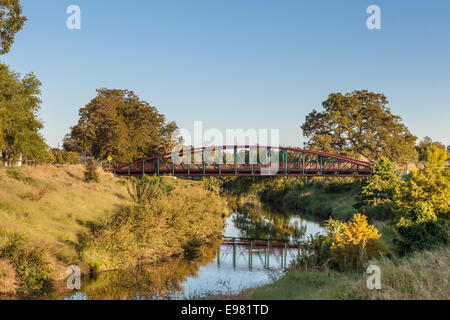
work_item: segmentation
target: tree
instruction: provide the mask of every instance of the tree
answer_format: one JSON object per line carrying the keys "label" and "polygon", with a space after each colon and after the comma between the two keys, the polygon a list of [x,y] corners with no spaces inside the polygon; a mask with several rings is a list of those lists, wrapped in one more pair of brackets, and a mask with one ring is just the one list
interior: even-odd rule
{"label": "tree", "polygon": [[400,214],[404,215],[419,203],[428,203],[433,211],[439,216],[448,218],[450,211],[450,171],[445,169],[445,165],[447,158],[447,154],[445,150],[435,145],[429,145],[424,153],[425,159],[425,168],[413,172],[407,176],[405,181],[401,186],[399,191],[395,198]]}
{"label": "tree", "polygon": [[416,137],[411,134],[399,116],[393,115],[387,106],[388,102],[386,97],[382,94],[361,90],[346,94],[336,93],[330,94],[327,100],[322,105],[325,111],[319,112],[315,110],[306,116],[305,123],[301,126],[304,136],[307,140],[306,146],[312,149],[352,156],[362,156],[371,161],[383,155],[393,161],[407,161],[416,158],[415,143]]}
{"label": "tree", "polygon": [[444,150],[445,152],[446,148],[442,143],[435,141],[431,141],[433,140],[429,137],[427,136],[421,141],[420,141],[416,147],[419,157],[419,161],[425,161],[426,159],[426,154],[425,154],[429,146],[434,145]]}
{"label": "tree", "polygon": [[372,169],[372,175],[367,180],[367,184],[362,189],[357,199],[358,201],[355,207],[372,218],[379,220],[385,220],[393,217],[394,213],[394,198],[400,183],[395,164],[385,157],[382,157],[376,161]]}
{"label": "tree", "polygon": [[84,151],[77,143],[77,141],[73,138],[72,137],[70,133],[68,134],[66,134],[63,139],[63,147],[64,151],[69,152],[75,152],[80,153]]}
{"label": "tree", "polygon": [[8,53],[14,41],[15,36],[17,32],[21,30],[27,18],[22,15],[22,9],[19,0],[0,0],[0,41],[1,45],[0,50],[0,55]]}
{"label": "tree", "polygon": [[70,134],[65,137],[64,148],[68,151],[84,151],[95,158],[104,159],[110,154],[115,160],[125,162],[134,160],[144,157],[158,154],[171,150],[174,145],[171,138],[177,127],[174,122],[166,123],[165,116],[159,113],[156,108],[141,100],[132,91],[124,90],[98,89],[98,95],[90,103],[80,110],[80,118],[77,125],[71,128]]}
{"label": "tree", "polygon": [[47,159],[48,163],[53,164],[80,164],[81,160],[79,154],[75,152],[64,151],[55,147],[48,152],[48,157]]}
{"label": "tree", "polygon": [[9,69],[6,65],[0,64],[0,149],[5,160],[17,160],[20,156],[36,160],[40,160],[45,159],[47,154],[46,145],[42,136],[39,131],[43,128],[43,124],[38,118],[38,113],[41,102],[39,98],[41,82],[33,74],[29,74],[23,77]]}

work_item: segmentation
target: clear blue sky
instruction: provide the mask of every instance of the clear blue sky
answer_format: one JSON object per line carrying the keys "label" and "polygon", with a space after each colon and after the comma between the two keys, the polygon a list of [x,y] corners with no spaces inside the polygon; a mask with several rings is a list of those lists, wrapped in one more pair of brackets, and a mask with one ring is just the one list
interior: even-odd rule
{"label": "clear blue sky", "polygon": [[[450,145],[450,0],[418,0],[321,0],[157,0],[22,0],[24,12],[29,19],[24,28],[18,35],[10,53],[0,59],[20,73],[34,72],[43,83],[41,117],[45,122],[44,135],[50,145],[55,146],[78,120],[78,110],[90,101],[100,87],[130,89],[183,128],[192,128],[194,120],[203,120],[205,128],[279,128],[282,145],[302,145],[300,125],[313,108],[319,108],[329,93],[365,89],[383,93],[388,97],[392,111],[401,116],[412,132],[420,138],[426,135]],[[382,30],[367,30],[366,25],[366,8],[374,3],[381,7]],[[81,6],[81,30],[67,30],[66,25],[66,8],[72,4]]]}

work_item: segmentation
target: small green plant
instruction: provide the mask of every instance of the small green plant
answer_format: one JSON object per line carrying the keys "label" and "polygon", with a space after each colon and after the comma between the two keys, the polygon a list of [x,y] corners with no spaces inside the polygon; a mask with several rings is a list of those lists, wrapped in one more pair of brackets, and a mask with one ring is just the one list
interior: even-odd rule
{"label": "small green plant", "polygon": [[33,201],[37,201],[41,200],[44,196],[50,192],[50,190],[46,185],[45,187],[38,191],[37,193],[31,192],[24,193],[24,194],[20,196],[23,199],[27,199]]}
{"label": "small green plant", "polygon": [[205,177],[201,180],[201,184],[203,189],[208,191],[219,192],[223,184],[223,180],[219,177]]}
{"label": "small green plant", "polygon": [[88,161],[86,164],[84,174],[84,181],[88,183],[93,182],[99,183],[99,175],[97,170],[98,168],[98,166],[96,162],[92,160],[88,160]]}
{"label": "small green plant", "polygon": [[151,200],[159,197],[171,191],[173,188],[166,180],[160,177],[155,176],[151,177],[145,175],[140,178],[135,178],[131,180],[131,187],[128,188],[128,192],[131,198],[135,203],[139,205],[143,205],[148,204]]}
{"label": "small green plant", "polygon": [[293,266],[294,269],[299,269],[304,271],[313,270],[327,270],[332,265],[331,256],[331,248],[333,241],[332,237],[328,235],[316,235],[316,236],[308,238],[305,244],[305,249],[298,255],[297,259],[294,263]]}
{"label": "small green plant", "polygon": [[7,171],[6,169],[7,176],[12,179],[22,182],[26,184],[30,184],[34,182],[34,181],[31,177],[27,177],[25,176],[20,172],[14,169],[8,169]]}

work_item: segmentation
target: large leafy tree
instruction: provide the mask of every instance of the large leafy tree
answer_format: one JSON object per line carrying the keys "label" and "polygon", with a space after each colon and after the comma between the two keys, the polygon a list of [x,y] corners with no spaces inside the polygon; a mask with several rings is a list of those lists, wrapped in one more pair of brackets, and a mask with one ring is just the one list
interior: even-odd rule
{"label": "large leafy tree", "polygon": [[387,106],[388,102],[386,97],[382,94],[361,90],[346,94],[338,93],[330,94],[327,100],[322,103],[324,111],[320,112],[315,110],[306,116],[306,120],[302,126],[303,134],[306,139],[306,146],[313,149],[353,156],[362,156],[367,159],[374,160],[381,156],[397,161],[406,161],[416,158],[415,143],[416,139],[402,122],[401,118],[393,114]]}
{"label": "large leafy tree", "polygon": [[0,148],[4,160],[16,160],[21,156],[31,159],[40,160],[46,158],[46,145],[42,136],[39,131],[43,128],[43,124],[38,118],[38,112],[40,108],[40,81],[36,78],[34,74],[29,74],[23,77],[9,69],[6,65],[0,64]]}
{"label": "large leafy tree", "polygon": [[22,14],[22,9],[19,0],[0,0],[0,55],[8,53],[14,41],[15,36],[18,31],[20,31],[24,24],[27,19]]}
{"label": "large leafy tree", "polygon": [[174,122],[166,123],[165,116],[159,113],[156,108],[141,100],[131,90],[99,89],[98,94],[90,103],[80,110],[80,118],[77,125],[71,128],[70,134],[65,136],[64,147],[67,151],[82,151],[99,159],[104,159],[110,154],[116,161],[132,161],[147,156],[155,155],[170,150],[173,146],[171,138],[177,127]]}

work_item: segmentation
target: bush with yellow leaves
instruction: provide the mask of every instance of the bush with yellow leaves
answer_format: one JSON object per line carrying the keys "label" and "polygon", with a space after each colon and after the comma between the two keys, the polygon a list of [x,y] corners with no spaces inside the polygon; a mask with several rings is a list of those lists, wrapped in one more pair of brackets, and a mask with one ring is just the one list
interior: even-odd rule
{"label": "bush with yellow leaves", "polygon": [[331,218],[326,222],[326,226],[329,233],[333,238],[331,249],[332,258],[335,263],[341,266],[347,266],[351,265],[356,267],[368,260],[379,257],[387,253],[387,247],[379,240],[381,236],[376,228],[372,225],[368,224],[367,217],[358,213],[348,222],[342,222]]}

